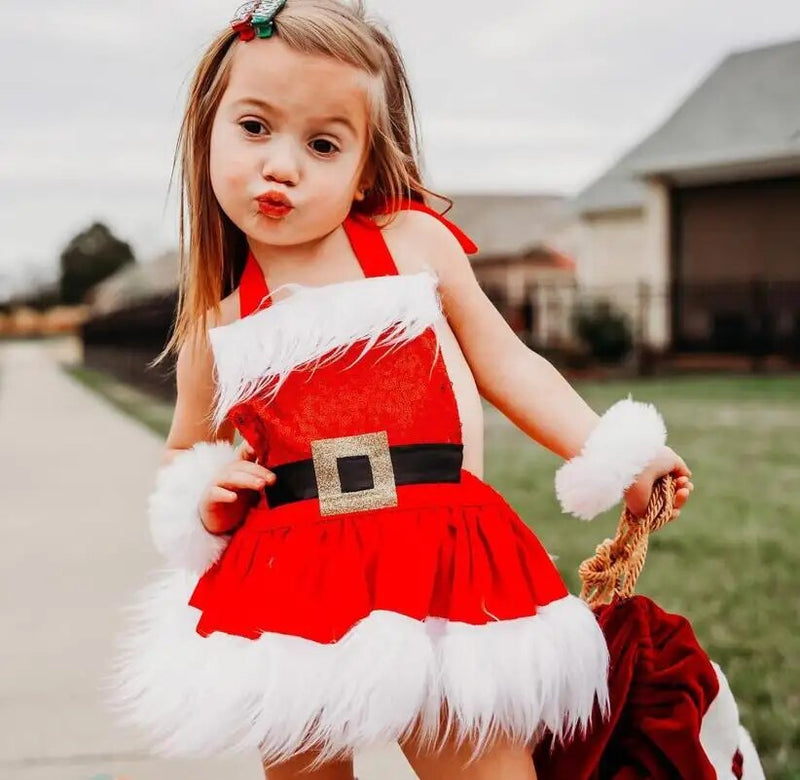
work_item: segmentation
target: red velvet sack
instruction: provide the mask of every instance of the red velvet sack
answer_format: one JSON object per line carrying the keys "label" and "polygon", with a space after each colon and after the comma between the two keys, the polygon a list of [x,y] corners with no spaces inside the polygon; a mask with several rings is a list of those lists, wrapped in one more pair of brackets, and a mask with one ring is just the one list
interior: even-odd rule
{"label": "red velvet sack", "polygon": [[688,621],[682,616],[667,613],[645,596],[632,596],[594,609],[609,646],[611,662],[609,680],[611,716],[603,722],[597,709],[591,730],[566,744],[556,744],[548,737],[537,747],[534,756],[539,780],[712,780],[719,778],[764,778],[760,762],[747,732],[739,723],[738,710],[723,673],[700,646]]}

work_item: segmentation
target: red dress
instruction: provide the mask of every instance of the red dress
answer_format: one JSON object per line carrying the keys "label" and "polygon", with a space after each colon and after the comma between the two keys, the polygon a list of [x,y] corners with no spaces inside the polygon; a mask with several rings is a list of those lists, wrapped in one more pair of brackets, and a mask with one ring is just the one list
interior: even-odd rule
{"label": "red dress", "polygon": [[[162,737],[160,752],[172,755],[202,755],[259,747],[264,760],[279,760],[308,745],[335,754],[402,737],[415,723],[440,736],[440,713],[448,713],[447,726],[481,744],[495,732],[531,741],[545,728],[562,735],[586,726],[596,701],[607,707],[607,647],[590,609],[569,593],[541,543],[501,495],[476,475],[459,466],[454,480],[391,485],[391,496],[373,500],[367,488],[364,507],[323,512],[319,496],[271,506],[264,491],[217,561],[196,582],[171,580],[150,602],[159,604],[158,617],[146,618],[148,639],[139,638],[139,652],[158,659],[156,647],[181,660],[141,670],[136,696],[151,698],[138,719]],[[365,278],[317,287],[296,286],[291,296],[273,302],[259,266],[250,254],[240,284],[241,320],[209,331],[218,373],[216,420],[230,419],[269,469],[314,459],[317,442],[365,439],[380,450],[435,444],[459,459],[463,448],[459,410],[435,329],[443,314],[434,273],[399,274],[379,228],[369,219],[352,215],[343,224]],[[468,252],[476,248],[456,227],[428,207],[407,202],[404,206],[425,210],[446,224]],[[160,685],[170,690],[166,705],[150,692]]]}

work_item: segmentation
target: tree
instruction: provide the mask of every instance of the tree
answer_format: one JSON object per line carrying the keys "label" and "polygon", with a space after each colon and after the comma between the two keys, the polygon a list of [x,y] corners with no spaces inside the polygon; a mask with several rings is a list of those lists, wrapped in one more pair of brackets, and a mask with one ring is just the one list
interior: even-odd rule
{"label": "tree", "polygon": [[87,291],[96,284],[135,260],[130,246],[113,235],[107,226],[99,222],[95,222],[91,226],[74,237],[62,252],[60,258],[61,275],[60,282],[60,291],[62,302],[66,304],[73,304],[82,302]]}

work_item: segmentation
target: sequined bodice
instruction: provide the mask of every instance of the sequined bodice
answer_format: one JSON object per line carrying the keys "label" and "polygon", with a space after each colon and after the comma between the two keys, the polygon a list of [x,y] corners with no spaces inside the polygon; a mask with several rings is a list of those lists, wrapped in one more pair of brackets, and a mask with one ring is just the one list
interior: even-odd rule
{"label": "sequined bodice", "polygon": [[386,430],[390,445],[437,442],[461,443],[461,427],[455,395],[438,343],[436,321],[443,316],[435,275],[427,271],[408,275],[400,275],[379,228],[369,219],[350,215],[343,224],[365,278],[317,287],[298,286],[290,296],[272,302],[263,273],[251,252],[248,257],[239,288],[241,320],[209,331],[217,362],[221,401],[220,419],[229,419],[254,447],[261,463],[268,468],[311,457],[312,440]]}

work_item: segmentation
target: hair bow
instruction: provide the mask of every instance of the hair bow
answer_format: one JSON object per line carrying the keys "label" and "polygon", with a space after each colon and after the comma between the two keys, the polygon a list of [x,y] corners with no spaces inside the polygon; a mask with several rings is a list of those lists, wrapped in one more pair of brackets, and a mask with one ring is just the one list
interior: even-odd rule
{"label": "hair bow", "polygon": [[274,19],[278,12],[284,7],[286,0],[255,0],[241,5],[231,22],[232,29],[237,32],[241,40],[248,41],[256,37],[263,38],[270,38],[274,31]]}

